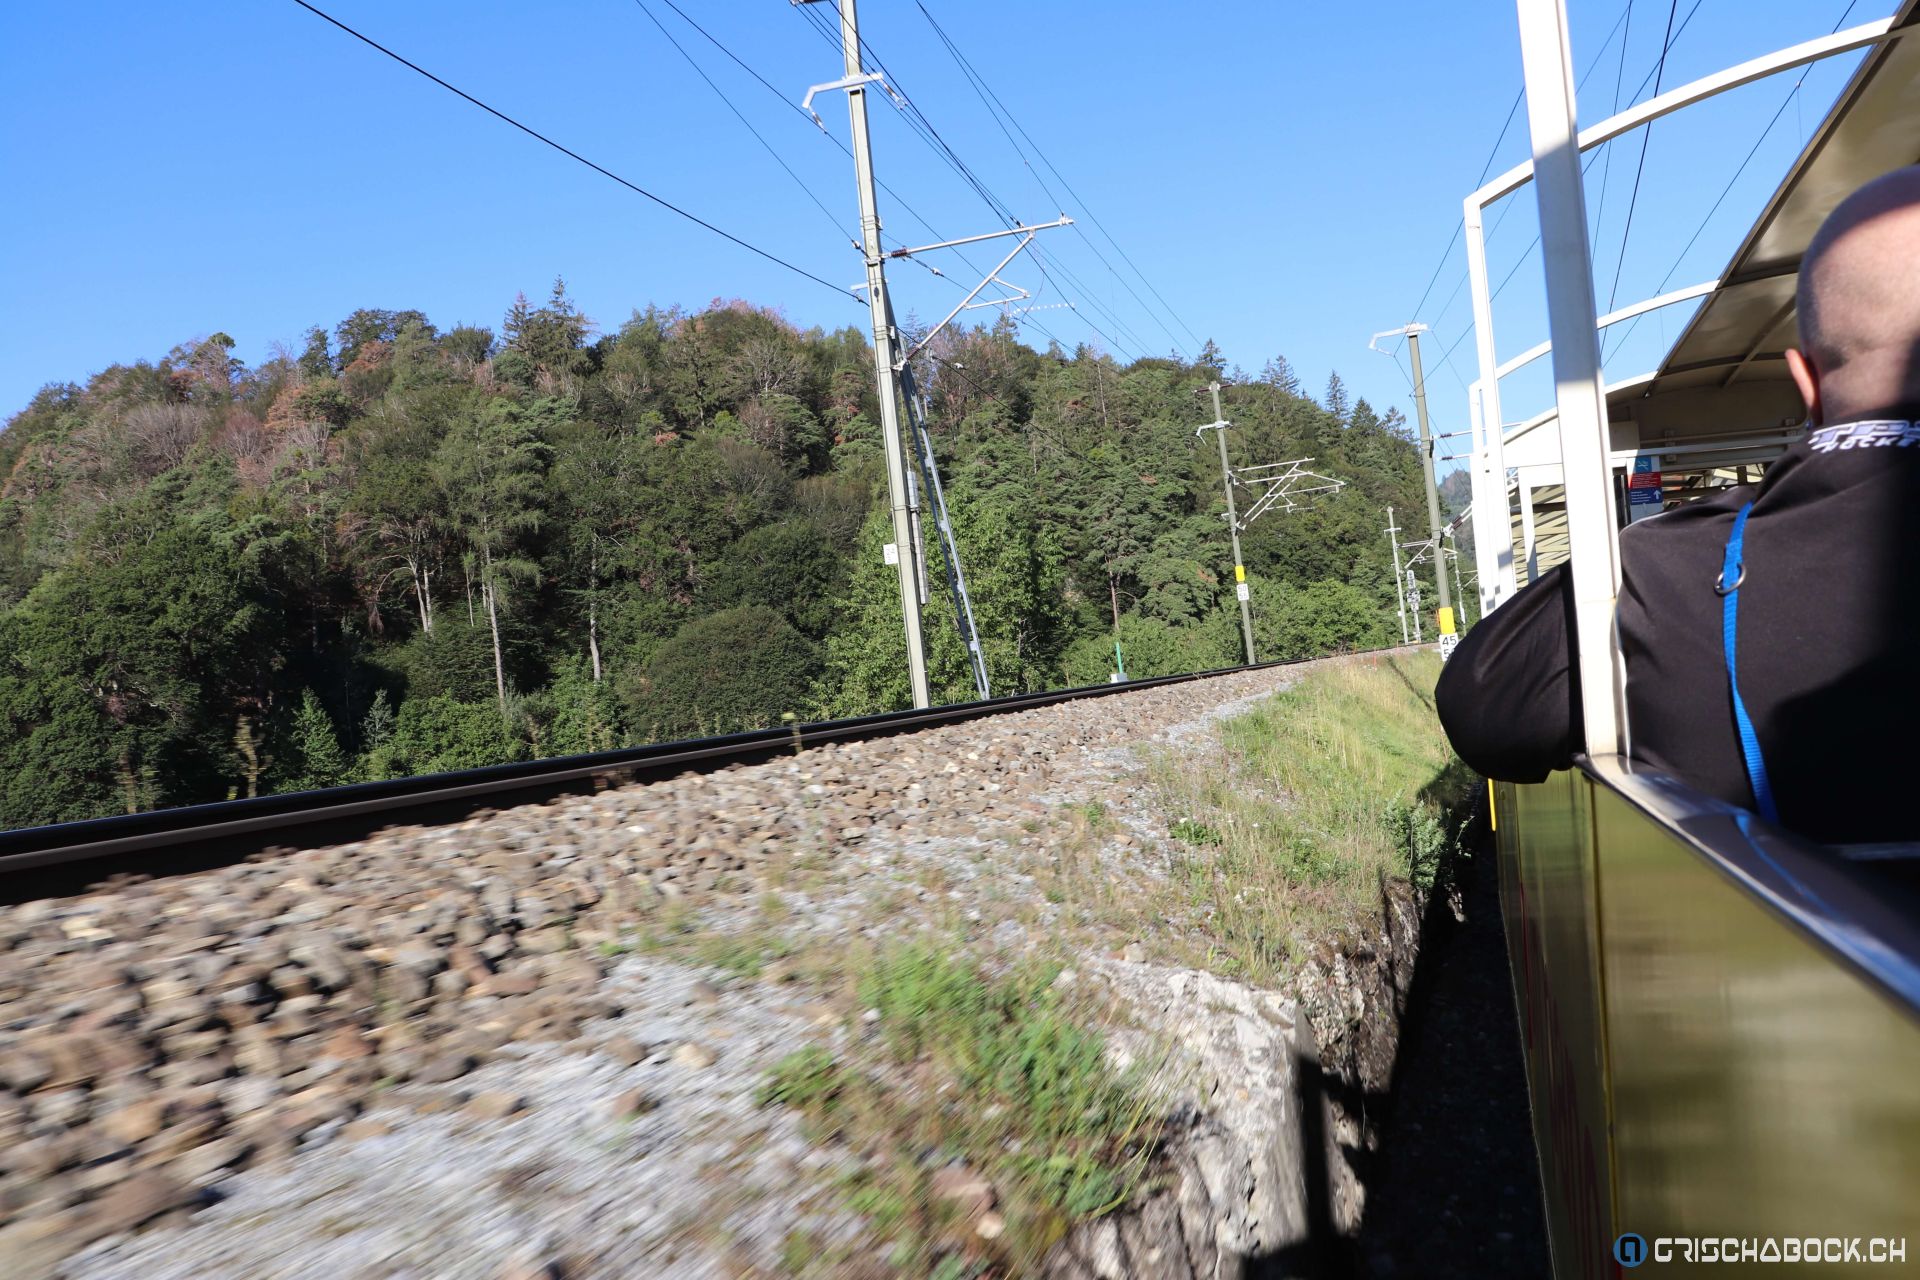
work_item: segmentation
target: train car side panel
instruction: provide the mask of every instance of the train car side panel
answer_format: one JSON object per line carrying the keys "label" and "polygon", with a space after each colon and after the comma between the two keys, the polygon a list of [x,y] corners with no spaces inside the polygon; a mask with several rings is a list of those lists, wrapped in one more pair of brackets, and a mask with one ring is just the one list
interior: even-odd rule
{"label": "train car side panel", "polygon": [[1594,788],[1606,1004],[1620,1228],[1645,1237],[1836,1238],[1904,1236],[1920,1247],[1920,1024],[1856,972],[1742,888],[1680,836],[1603,785]]}
{"label": "train car side panel", "polygon": [[1556,1276],[1564,1278],[1612,1276],[1612,1187],[1594,875],[1595,860],[1591,781],[1579,773],[1557,773],[1541,784],[1498,788],[1500,878],[1545,1196]]}

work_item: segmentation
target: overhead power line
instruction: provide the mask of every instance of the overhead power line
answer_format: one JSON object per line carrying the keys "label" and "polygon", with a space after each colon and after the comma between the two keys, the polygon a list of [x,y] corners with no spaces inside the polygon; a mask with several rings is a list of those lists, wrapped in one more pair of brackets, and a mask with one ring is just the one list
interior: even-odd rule
{"label": "overhead power line", "polygon": [[[1475,190],[1484,183],[1497,157],[1501,146],[1511,127],[1524,98],[1524,85],[1518,91],[1480,173],[1474,184]],[[1456,222],[1451,236],[1438,261],[1420,298],[1409,317],[1409,322],[1416,319],[1443,271],[1447,260],[1462,233],[1463,223]],[[1579,85],[1583,86],[1614,37],[1618,33],[1631,10],[1633,0],[1628,0],[1628,4],[1580,80]],[[1451,298],[1458,295],[1458,285],[1446,304],[1451,305]],[[1623,40],[1621,53],[1624,59],[1625,44]]]}
{"label": "overhead power line", "polygon": [[[1794,83],[1695,229],[1653,292],[1655,296],[1663,293],[1695,244],[1782,117],[1787,107],[1796,101],[1813,64],[1802,68]],[[1608,344],[1609,349],[1602,362],[1623,347],[1644,317],[1644,313],[1630,321],[1616,340]],[[1856,7],[1859,0],[1850,0],[1828,34],[1839,31]]]}
{"label": "overhead power line", "polygon": [[[1633,0],[1629,0],[1626,12],[1626,33],[1622,39],[1616,69],[1616,77],[1609,115],[1617,114],[1620,108],[1620,93],[1623,81],[1624,66],[1630,43]],[[1605,205],[1610,183],[1612,145],[1604,147],[1606,154],[1603,164],[1603,174],[1600,184],[1600,197],[1589,243],[1597,243],[1604,226]]]}
{"label": "overhead power line", "polygon": [[[921,109],[872,44],[862,34],[858,42],[867,66],[878,72],[899,97],[902,118],[912,132],[976,194],[1003,226],[1012,229],[1022,225],[1010,206],[970,167]],[[1108,307],[1065,264],[1035,247],[1033,263],[1045,279],[1055,270],[1074,286],[1086,303],[1144,352],[1148,348],[1117,313]],[[841,39],[833,19],[815,12],[812,5],[799,5],[797,10],[830,49],[841,51]],[[1133,359],[1127,347],[1093,323],[1083,312],[1080,319],[1113,350]],[[1057,343],[1059,339],[1045,325],[1022,316],[1019,322],[1033,326]]]}
{"label": "overhead power line", "polygon": [[576,152],[459,88],[327,13],[305,0],[292,0],[296,4],[361,42],[527,135],[678,216],[703,228],[748,251],[793,273],[804,277],[844,297],[858,301],[852,292],[719,227]]}
{"label": "overhead power line", "polygon": [[[1001,130],[1050,200],[1059,203],[1051,190],[999,118],[1003,115],[1053,175],[1119,255],[1131,268],[1169,316],[1198,344],[1202,341],[1173,309],[1077,192],[1006,106],[1002,100],[948,35],[921,0],[915,0],[916,5],[989,109],[1000,126]],[[1112,267],[1082,230],[1081,237],[1148,314],[1153,315],[1152,309]],[[1181,344],[1171,330],[1161,325],[1178,350]],[[1156,314],[1155,324],[1161,324]]]}
{"label": "overhead power line", "polygon": [[[817,134],[840,151],[843,156],[852,159],[852,152],[836,135],[819,128],[813,116],[693,18],[673,0],[660,0],[683,21],[765,89],[786,108],[808,124],[809,132]],[[934,241],[942,241],[948,238],[884,181],[877,179],[877,185],[910,217],[922,226]],[[917,259],[909,259],[963,290],[965,286]],[[961,261],[977,272],[978,268],[964,254],[955,251]]]}
{"label": "overhead power line", "polygon": [[[1637,198],[1643,176],[1646,157],[1655,122],[1650,119],[1641,130],[1641,144],[1635,179],[1622,233],[1621,248],[1616,261],[1616,269],[1609,296],[1608,311],[1614,309],[1626,250],[1637,205]],[[1663,83],[1665,62],[1671,48],[1674,17],[1677,11],[1678,0],[1670,0],[1669,18],[1655,74],[1654,93],[1657,98]]]}
{"label": "overhead power line", "polygon": [[643,0],[634,0],[635,4],[681,57],[721,100],[726,107],[822,214],[837,233],[847,234],[839,220],[818,196],[767,140],[726,93],[667,29]]}
{"label": "overhead power line", "polygon": [[[1664,45],[1660,61],[1655,68],[1650,69],[1635,90],[1630,102],[1637,102],[1663,66],[1666,54],[1677,44],[1688,28],[1704,0],[1694,0],[1687,15],[1681,19],[1677,28],[1673,28]],[[1492,292],[1492,297],[1497,298],[1507,281],[1511,280],[1520,262],[1524,261],[1540,243],[1540,236],[1537,234],[1515,264],[1515,268],[1509,270],[1501,285]],[[1610,139],[1600,147],[1587,153],[1582,162],[1583,177],[1590,170],[1602,151],[1610,148],[1616,139]],[[1441,362],[1452,371],[1451,356],[1471,330],[1470,326],[1443,351]],[[1602,49],[1589,64],[1580,81],[1582,86],[1598,65],[1605,48],[1604,43]],[[1507,210],[1513,206],[1509,200],[1503,207],[1501,218],[1495,221],[1494,230],[1498,227]],[[1457,370],[1453,370],[1457,380],[1464,382]],[[1462,285],[1466,281],[1463,272]],[[1460,286],[1456,286],[1456,296]]]}

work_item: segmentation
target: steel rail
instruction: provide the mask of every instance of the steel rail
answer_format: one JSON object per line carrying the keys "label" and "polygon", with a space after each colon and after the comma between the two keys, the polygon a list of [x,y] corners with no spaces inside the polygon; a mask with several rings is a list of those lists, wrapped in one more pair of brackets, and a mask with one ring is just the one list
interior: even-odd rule
{"label": "steel rail", "polygon": [[[378,815],[397,817],[408,811],[520,793],[548,792],[595,778],[624,775],[628,781],[763,759],[807,745],[865,740],[913,730],[988,718],[1004,713],[1247,672],[1302,665],[1325,658],[1308,658],[997,698],[845,719],[389,780],[199,804],[0,832],[0,876],[53,868],[182,845],[309,829],[301,844],[317,844],[315,829]],[[1403,645],[1356,652],[1353,657],[1397,652]]]}

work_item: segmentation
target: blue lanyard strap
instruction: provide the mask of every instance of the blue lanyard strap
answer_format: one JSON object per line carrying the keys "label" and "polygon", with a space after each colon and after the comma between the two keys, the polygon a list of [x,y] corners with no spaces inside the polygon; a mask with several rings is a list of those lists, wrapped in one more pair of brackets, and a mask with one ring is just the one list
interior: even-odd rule
{"label": "blue lanyard strap", "polygon": [[1740,692],[1737,668],[1737,638],[1738,592],[1746,573],[1742,554],[1745,526],[1753,504],[1749,502],[1738,511],[1726,548],[1721,575],[1715,585],[1716,592],[1722,596],[1724,654],[1736,727],[1744,757],[1746,770],[1758,812],[1769,822],[1779,822],[1779,816],[1757,734]]}

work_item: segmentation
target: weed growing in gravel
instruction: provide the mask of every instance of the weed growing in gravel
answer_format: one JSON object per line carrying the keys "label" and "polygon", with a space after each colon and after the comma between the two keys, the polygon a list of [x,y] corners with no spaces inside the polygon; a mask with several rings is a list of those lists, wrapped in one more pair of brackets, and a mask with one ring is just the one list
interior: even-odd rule
{"label": "weed growing in gravel", "polygon": [[1202,846],[1216,846],[1223,842],[1221,834],[1213,828],[1190,818],[1181,818],[1170,825],[1169,834],[1175,839],[1191,845]]}
{"label": "weed growing in gravel", "polygon": [[693,956],[699,962],[738,977],[751,978],[760,976],[769,962],[791,956],[797,950],[793,943],[783,938],[727,934],[708,934],[700,937],[693,945]]}
{"label": "weed growing in gravel", "polygon": [[[1132,1194],[1151,1150],[1154,1101],[1132,1075],[1122,1076],[1107,1064],[1102,1038],[1081,1025],[1054,984],[1057,968],[1030,966],[993,976],[931,944],[892,945],[858,962],[853,980],[868,1032],[841,1056],[815,1045],[782,1058],[758,1093],[762,1105],[783,1104],[802,1110],[816,1139],[840,1139],[865,1157],[865,1164],[841,1185],[850,1207],[865,1215],[880,1238],[892,1237],[897,1263],[911,1275],[935,1274],[948,1258],[986,1249],[1017,1274],[1041,1256],[1071,1222],[1110,1211]],[[1006,1230],[990,1243],[974,1235],[975,1219],[960,1202],[936,1194],[935,1175],[957,1162],[990,1181]]]}
{"label": "weed growing in gravel", "polygon": [[1088,800],[1074,806],[1075,811],[1083,818],[1090,833],[1097,836],[1105,834],[1112,828],[1113,824],[1105,804],[1098,800]]}

